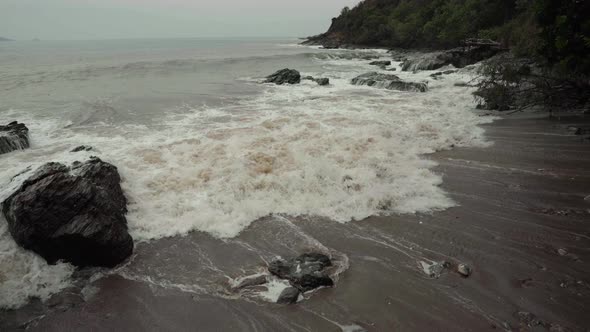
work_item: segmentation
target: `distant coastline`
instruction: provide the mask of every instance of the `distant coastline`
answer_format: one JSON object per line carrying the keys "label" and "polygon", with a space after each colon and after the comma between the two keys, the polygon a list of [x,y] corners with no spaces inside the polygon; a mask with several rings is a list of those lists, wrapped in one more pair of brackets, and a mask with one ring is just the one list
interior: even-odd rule
{"label": "distant coastline", "polygon": [[13,41],[15,40],[3,37],[0,37],[0,42],[9,41]]}

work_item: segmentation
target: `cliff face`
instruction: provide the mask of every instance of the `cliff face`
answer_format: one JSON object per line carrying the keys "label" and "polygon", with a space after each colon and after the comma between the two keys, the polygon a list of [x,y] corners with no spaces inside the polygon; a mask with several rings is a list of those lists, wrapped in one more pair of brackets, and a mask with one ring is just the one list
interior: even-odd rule
{"label": "cliff face", "polygon": [[308,38],[307,44],[318,44],[328,47],[342,47],[347,45],[415,48],[445,48],[457,46],[463,39],[476,37],[491,38],[497,38],[502,26],[514,19],[523,10],[522,3],[527,1],[519,0],[519,7],[516,0],[365,0],[352,9],[344,8],[339,17],[333,19],[329,30],[323,34]]}

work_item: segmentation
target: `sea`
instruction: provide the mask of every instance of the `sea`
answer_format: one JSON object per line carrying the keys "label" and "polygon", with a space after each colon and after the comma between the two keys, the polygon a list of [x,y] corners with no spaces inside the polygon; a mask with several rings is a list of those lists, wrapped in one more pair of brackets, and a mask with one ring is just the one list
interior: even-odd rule
{"label": "sea", "polygon": [[[274,255],[273,245],[328,249],[307,233],[287,231],[297,226],[295,220],[303,218],[312,223],[361,223],[369,216],[432,214],[456,205],[441,187],[445,176],[433,170],[436,165],[428,156],[439,150],[489,145],[479,125],[492,120],[474,111],[475,104],[469,87],[455,85],[473,78],[474,68],[464,68],[439,81],[428,76],[433,72],[404,72],[397,61],[391,67],[402,80],[428,83],[429,92],[402,92],[350,84],[353,77],[372,71],[386,72],[368,63],[376,59],[392,59],[385,49],[326,50],[311,46],[301,46],[298,39],[166,39],[80,41],[21,41],[0,43],[0,125],[19,120],[30,128],[31,148],[0,155],[0,202],[13,192],[32,171],[47,162],[71,163],[95,155],[117,167],[122,177],[121,185],[128,199],[128,228],[136,243],[136,254],[124,265],[112,271],[97,271],[92,281],[111,274],[186,291],[229,297],[219,284],[222,279],[236,280],[251,271],[247,261],[235,260],[230,267],[221,264],[232,256],[231,250],[213,252],[193,248],[196,259],[208,272],[196,272],[186,264],[165,260],[174,257],[173,248],[197,233],[203,242],[208,241],[256,252],[257,257],[269,259]],[[75,268],[65,262],[49,266],[42,258],[17,246],[10,236],[5,218],[0,215],[0,309],[17,309],[33,299],[46,300],[75,283]],[[298,69],[303,76],[328,77],[331,85],[321,87],[311,80],[284,86],[263,83],[264,77],[284,68]],[[168,257],[157,260],[162,251],[148,251],[152,243],[167,243]],[[262,300],[275,301],[279,287],[256,295]],[[91,151],[69,152],[80,144],[94,147]],[[346,254],[340,253],[341,273],[347,269]],[[141,265],[148,255],[151,263]],[[270,231],[279,224],[288,226]],[[187,254],[177,247],[176,254]]]}

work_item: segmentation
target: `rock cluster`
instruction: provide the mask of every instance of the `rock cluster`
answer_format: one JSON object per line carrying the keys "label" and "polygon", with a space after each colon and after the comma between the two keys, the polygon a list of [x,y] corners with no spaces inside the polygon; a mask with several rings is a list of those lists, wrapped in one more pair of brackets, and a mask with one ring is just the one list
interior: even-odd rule
{"label": "rock cluster", "polygon": [[429,89],[426,83],[405,82],[395,75],[391,74],[383,74],[375,72],[372,72],[364,74],[352,79],[351,83],[354,85],[363,85],[380,88],[403,91],[425,92]]}
{"label": "rock cluster", "polygon": [[448,65],[452,65],[457,68],[462,68],[489,58],[499,53],[505,51],[496,44],[482,44],[484,45],[458,47],[447,51],[424,54],[414,58],[406,60],[402,65],[402,71],[435,70]]}
{"label": "rock cluster", "polygon": [[114,267],[132,254],[134,242],[128,232],[125,215],[127,200],[120,186],[120,177],[116,167],[93,156],[89,161],[74,163],[71,168],[59,163],[48,163],[42,166],[2,203],[2,211],[8,223],[9,230],[16,243],[26,249],[31,250],[43,257],[51,264],[63,260],[78,266],[97,266]]}
{"label": "rock cluster", "polygon": [[285,290],[279,298],[279,302],[288,303],[293,303],[292,300],[297,298],[298,294],[313,290],[320,287],[330,287],[335,284],[328,274],[326,269],[332,265],[330,258],[324,254],[316,253],[308,253],[289,260],[276,260],[270,263],[268,267],[268,271],[279,278],[288,280],[292,287]]}
{"label": "rock cluster", "polygon": [[0,154],[2,154],[17,150],[21,150],[30,147],[28,132],[29,133],[28,128],[23,124],[15,121],[5,125],[0,125]]}

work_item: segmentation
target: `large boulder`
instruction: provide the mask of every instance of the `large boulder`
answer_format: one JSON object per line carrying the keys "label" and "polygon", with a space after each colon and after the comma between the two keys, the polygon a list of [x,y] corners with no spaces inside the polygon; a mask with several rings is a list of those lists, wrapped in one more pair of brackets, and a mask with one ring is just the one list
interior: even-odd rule
{"label": "large boulder", "polygon": [[128,231],[125,215],[127,201],[120,186],[120,177],[116,167],[93,156],[89,161],[75,163],[70,167],[57,163],[48,163],[41,167],[2,203],[2,211],[6,218],[10,232],[17,244],[42,256],[52,265],[61,259],[77,266],[97,266],[114,267],[132,254],[133,248],[133,241]]}
{"label": "large boulder", "polygon": [[291,84],[299,84],[301,80],[301,75],[297,70],[289,69],[282,69],[267,77],[265,83],[273,83],[278,85],[282,85],[286,83]]}
{"label": "large boulder", "polygon": [[28,134],[29,130],[24,124],[15,121],[5,125],[0,125],[0,154],[2,154],[17,150],[28,148],[30,146]]}
{"label": "large boulder", "polygon": [[326,268],[333,264],[328,256],[318,253],[308,253],[289,260],[276,260],[270,263],[268,269],[270,273],[282,279],[288,280],[292,286],[298,289],[302,292],[306,292],[321,287],[332,287],[334,283],[327,273]]}
{"label": "large boulder", "polygon": [[354,85],[363,85],[380,88],[403,91],[426,92],[428,89],[427,84],[423,83],[405,82],[395,75],[391,74],[384,74],[375,72],[371,72],[359,76],[352,79],[351,83]]}

